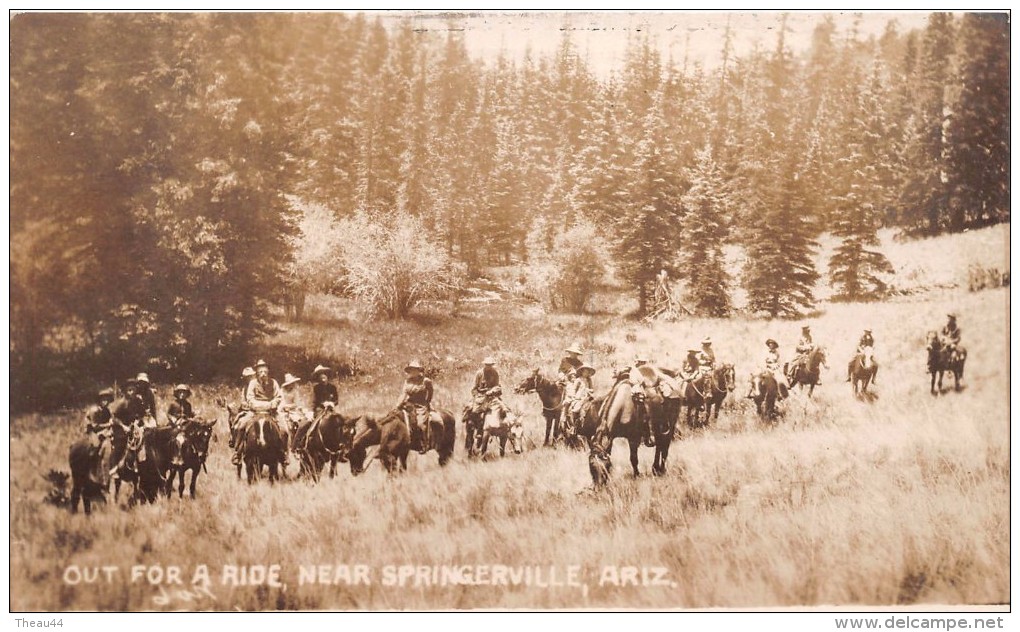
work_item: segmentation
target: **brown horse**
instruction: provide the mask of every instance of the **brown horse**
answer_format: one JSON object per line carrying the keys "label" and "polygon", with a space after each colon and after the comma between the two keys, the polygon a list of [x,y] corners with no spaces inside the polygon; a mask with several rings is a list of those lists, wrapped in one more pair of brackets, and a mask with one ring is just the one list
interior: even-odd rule
{"label": "brown horse", "polygon": [[564,386],[560,383],[549,380],[541,375],[539,369],[536,369],[514,389],[517,394],[524,394],[534,392],[538,394],[542,407],[542,414],[546,421],[545,438],[542,446],[552,445],[560,435],[559,421],[563,404]]}
{"label": "brown horse", "polygon": [[736,376],[735,369],[733,364],[726,363],[721,365],[713,371],[713,378],[711,388],[706,403],[706,423],[712,418],[717,420],[721,406],[727,395],[735,390],[736,384]]}
{"label": "brown horse", "polygon": [[877,365],[874,360],[873,355],[873,350],[871,346],[861,349],[850,362],[848,369],[852,384],[854,395],[859,397],[866,393],[869,385],[874,379],[877,373]]}
{"label": "brown horse", "polygon": [[105,464],[99,446],[94,445],[89,441],[84,439],[74,443],[70,448],[68,457],[72,481],[72,488],[69,508],[72,514],[77,512],[79,500],[83,503],[84,511],[86,515],[90,514],[93,500],[105,501],[106,487],[101,473],[104,468],[108,470],[110,465]]}
{"label": "brown horse", "polygon": [[[954,390],[961,390],[960,382],[963,377],[964,367],[967,354],[966,349],[958,345],[954,348],[946,344],[933,330],[927,334],[928,371],[931,375],[931,385],[930,390],[931,394],[937,394],[943,391],[942,385],[944,373],[948,371],[952,373],[954,378]],[[938,387],[936,392],[936,382]]]}
{"label": "brown horse", "polygon": [[[686,407],[686,424],[690,429],[708,424],[710,412],[706,409],[715,389],[715,382],[713,373],[705,373],[689,381],[684,380],[683,395],[683,401]],[[700,420],[700,414],[703,409],[707,413],[703,424]]]}
{"label": "brown horse", "polygon": [[168,496],[172,494],[174,477],[179,477],[178,495],[182,499],[184,491],[186,474],[190,469],[191,473],[189,492],[192,499],[196,498],[196,485],[199,474],[205,467],[210,441],[215,423],[215,419],[207,422],[199,418],[195,418],[184,422],[178,433],[170,444],[171,452],[169,466],[166,475],[166,492]]}
{"label": "brown horse", "polygon": [[825,350],[821,345],[811,347],[803,361],[798,362],[786,372],[789,382],[791,388],[799,384],[802,390],[805,385],[809,386],[809,390],[808,397],[812,396],[814,387],[820,382],[820,367],[828,368]]}
{"label": "brown horse", "polygon": [[346,462],[353,434],[354,424],[330,406],[324,410],[318,419],[301,424],[293,433],[293,449],[300,461],[300,474],[308,476],[317,483],[326,463],[330,463],[329,478],[335,478],[337,462]]}
{"label": "brown horse", "polygon": [[[644,400],[646,393],[633,393],[629,383],[621,382],[615,385],[605,400],[599,415],[600,423],[591,442],[593,453],[605,454],[607,458],[605,465],[607,472],[611,467],[611,458],[612,446],[615,439],[622,438],[627,439],[630,450],[630,460],[634,476],[639,477],[638,460],[638,448],[642,442],[646,424]],[[597,479],[593,481],[598,486]]]}
{"label": "brown horse", "polygon": [[515,415],[511,415],[507,418],[500,416],[499,411],[492,410],[485,417],[482,428],[475,445],[472,446],[471,454],[484,457],[487,453],[488,445],[493,437],[499,441],[499,453],[501,457],[505,455],[506,447],[508,441],[514,454],[521,454],[523,450],[523,426],[519,418]]}
{"label": "brown horse", "polygon": [[367,455],[367,448],[374,446],[380,446],[372,458],[378,458],[388,472],[392,473],[398,470],[407,471],[407,458],[410,448],[410,434],[402,413],[398,408],[378,420],[371,416],[361,416],[352,421],[354,427],[349,454],[349,459],[352,475],[356,476],[364,472],[371,460]]}
{"label": "brown horse", "polygon": [[771,372],[765,371],[765,372],[753,374],[751,376],[753,399],[756,405],[758,415],[763,419],[769,421],[773,421],[778,415],[776,404],[779,398],[780,392],[779,385],[776,378]]}
{"label": "brown horse", "polygon": [[268,468],[268,477],[270,484],[274,483],[280,477],[280,467],[283,462],[285,446],[282,432],[276,420],[268,412],[258,411],[249,423],[246,430],[241,438],[243,459],[247,480],[249,484],[262,477],[262,468]]}

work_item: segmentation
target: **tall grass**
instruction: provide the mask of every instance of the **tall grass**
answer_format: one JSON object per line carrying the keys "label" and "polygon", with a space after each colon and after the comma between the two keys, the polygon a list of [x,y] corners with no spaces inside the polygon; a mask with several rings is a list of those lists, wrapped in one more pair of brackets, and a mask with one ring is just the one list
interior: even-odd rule
{"label": "tall grass", "polygon": [[[361,373],[341,382],[341,409],[353,413],[386,411],[397,399],[404,363],[418,357],[435,372],[437,404],[459,411],[483,356],[494,355],[504,381],[512,386],[534,368],[554,369],[564,345],[579,341],[598,370],[596,390],[609,388],[608,367],[643,351],[664,365],[677,365],[690,345],[711,334],[720,360],[737,364],[739,386],[717,423],[674,444],[666,477],[630,477],[621,441],[608,489],[592,491],[585,452],[542,449],[483,462],[467,460],[460,440],[454,462],[440,469],[435,454],[410,456],[408,474],[389,477],[376,465],[356,479],[345,468],[335,480],[248,486],[234,479],[223,419],[195,500],[164,499],[154,506],[101,505],[90,519],[44,503],[47,470],[66,469],[67,448],[80,431],[80,411],[14,418],[11,436],[11,610],[271,609],[640,608],[1007,602],[1009,598],[1008,289],[978,293],[944,292],[894,303],[833,305],[812,321],[816,341],[828,346],[830,368],[812,400],[799,393],[786,402],[781,421],[764,426],[741,396],[748,372],[762,361],[765,337],[776,337],[786,360],[798,335],[799,322],[700,319],[648,326],[602,317],[549,316],[507,304],[482,305],[460,317],[408,323],[364,322],[351,304],[320,298],[309,303],[311,325],[291,325],[271,343],[320,357],[356,359]],[[387,564],[484,564],[580,566],[587,588],[454,586],[427,588],[296,584],[300,564],[370,564],[376,575]],[[215,600],[163,603],[148,584],[123,581],[71,586],[60,580],[65,568],[117,564],[125,574],[132,564],[180,565],[189,574],[197,564],[209,564]],[[958,312],[970,353],[963,392],[929,396],[923,342],[925,330],[940,326],[948,309]],[[856,401],[842,378],[861,328],[874,328],[880,369],[874,402]],[[281,564],[287,588],[233,587],[216,583],[223,564]],[[605,565],[663,566],[672,585],[649,587],[598,585]],[[508,394],[507,403],[522,414],[530,438],[540,445],[543,429],[537,397]],[[200,412],[215,414],[214,398],[232,395],[227,386],[197,386],[194,399]],[[273,369],[307,375],[313,367],[275,364]],[[649,473],[652,450],[640,448],[641,470]]]}

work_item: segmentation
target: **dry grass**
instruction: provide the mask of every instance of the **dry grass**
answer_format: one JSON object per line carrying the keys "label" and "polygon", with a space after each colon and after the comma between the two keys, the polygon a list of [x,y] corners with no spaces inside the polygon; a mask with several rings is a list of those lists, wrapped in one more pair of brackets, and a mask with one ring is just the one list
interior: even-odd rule
{"label": "dry grass", "polygon": [[[1008,289],[969,293],[961,289],[873,305],[831,305],[812,323],[816,340],[829,346],[831,367],[812,401],[799,394],[787,402],[785,416],[775,427],[763,426],[738,398],[715,425],[674,445],[666,478],[630,477],[623,441],[617,444],[612,482],[605,491],[591,492],[586,453],[544,449],[484,462],[467,461],[459,444],[454,462],[441,470],[434,455],[411,455],[408,474],[389,478],[376,465],[356,480],[346,471],[315,486],[302,482],[249,487],[234,479],[222,426],[196,501],[174,499],[130,510],[107,505],[88,518],[45,504],[47,470],[66,469],[66,449],[79,430],[79,411],[13,419],[11,445],[11,609],[17,610],[127,610],[178,608],[240,609],[706,607],[936,603],[985,604],[1009,601]],[[578,340],[593,351],[598,391],[608,387],[608,366],[643,350],[665,365],[678,363],[689,344],[711,334],[720,360],[737,363],[740,395],[750,369],[760,361],[766,336],[776,337],[786,359],[799,331],[799,322],[699,320],[648,327],[612,319],[547,316],[508,304],[449,320],[397,323],[364,322],[343,302],[321,298],[309,306],[314,324],[284,331],[273,343],[311,349],[325,357],[356,358],[366,373],[341,384],[342,407],[351,412],[382,412],[394,404],[406,360],[417,356],[437,370],[437,402],[459,411],[480,358],[495,354],[505,381],[516,383],[534,366],[552,370],[564,345]],[[378,576],[385,564],[484,564],[580,566],[587,588],[488,587],[400,588],[381,586],[296,586],[299,565],[367,563]],[[116,564],[125,574],[132,564],[179,564],[187,575],[201,562],[210,566],[215,600],[163,604],[150,585],[125,581],[68,587],[60,579],[65,567]],[[964,392],[929,396],[922,337],[951,309],[958,312],[970,353]],[[856,402],[843,380],[846,361],[862,326],[873,325],[881,367],[875,402]],[[281,564],[287,589],[221,586],[217,581],[223,564]],[[665,566],[674,585],[659,587],[599,586],[603,565]],[[542,442],[537,398],[507,395],[510,406],[523,412],[531,439]],[[194,400],[206,412],[225,386],[199,386]],[[649,472],[652,450],[641,448],[641,471]],[[307,373],[311,367],[277,367],[273,370]]]}

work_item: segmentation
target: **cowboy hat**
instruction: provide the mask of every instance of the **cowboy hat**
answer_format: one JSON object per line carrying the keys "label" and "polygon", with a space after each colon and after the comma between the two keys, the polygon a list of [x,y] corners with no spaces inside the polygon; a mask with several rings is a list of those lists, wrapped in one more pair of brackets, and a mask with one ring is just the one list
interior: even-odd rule
{"label": "cowboy hat", "polygon": [[957,317],[955,313],[950,312],[950,313],[946,314],[949,319],[954,319],[954,321]]}
{"label": "cowboy hat", "polygon": [[245,367],[242,372],[242,378],[246,378],[255,377],[256,373],[253,367]]}
{"label": "cowboy hat", "polygon": [[802,331],[810,331],[811,327],[807,325],[803,325],[805,326],[802,326]]}
{"label": "cowboy hat", "polygon": [[872,333],[872,329],[868,328],[865,328],[863,331],[866,333]]}
{"label": "cowboy hat", "polygon": [[135,379],[136,382],[149,384],[150,382],[148,375],[144,372],[140,372]]}
{"label": "cowboy hat", "polygon": [[123,388],[125,389],[129,387],[136,386],[137,386],[137,379],[133,378],[128,378],[125,382]]}
{"label": "cowboy hat", "polygon": [[419,361],[413,359],[406,367],[405,365],[404,371],[406,372],[413,369],[416,370],[423,370],[423,368]]}
{"label": "cowboy hat", "polygon": [[564,352],[577,355],[581,355],[582,351],[579,350],[576,345],[573,345],[566,348]]}
{"label": "cowboy hat", "polygon": [[255,366],[256,369],[261,368],[268,368],[268,365],[265,360],[261,359],[259,359],[254,366]]}
{"label": "cowboy hat", "polygon": [[173,390],[174,394],[184,391],[191,395],[191,389],[185,384],[177,384]]}
{"label": "cowboy hat", "polygon": [[583,364],[576,370],[579,375],[584,371],[589,371],[589,375],[592,376],[596,373],[596,369],[591,366],[586,364]]}
{"label": "cowboy hat", "polygon": [[647,363],[650,361],[649,360],[647,356],[642,354],[636,354],[634,360],[635,363]]}
{"label": "cowboy hat", "polygon": [[688,355],[695,355],[700,353],[700,350],[698,349],[688,349],[687,351]]}
{"label": "cowboy hat", "polygon": [[489,356],[485,358],[484,357],[483,364],[486,365],[495,365],[496,363],[495,359],[493,357]]}
{"label": "cowboy hat", "polygon": [[702,345],[711,345],[712,341],[710,337],[705,337],[701,342]]}
{"label": "cowboy hat", "polygon": [[775,340],[770,338],[766,340],[765,344],[768,346],[778,346],[778,344]]}
{"label": "cowboy hat", "polygon": [[107,387],[100,390],[97,395],[99,399],[106,397],[110,399],[114,399],[114,392],[112,388]]}
{"label": "cowboy hat", "polygon": [[285,373],[283,385],[282,383],[281,388],[285,388],[291,385],[301,381],[301,378],[293,375],[289,373]]}
{"label": "cowboy hat", "polygon": [[317,377],[321,373],[329,373],[333,370],[331,368],[320,364],[321,365],[317,365],[313,371],[313,377]]}

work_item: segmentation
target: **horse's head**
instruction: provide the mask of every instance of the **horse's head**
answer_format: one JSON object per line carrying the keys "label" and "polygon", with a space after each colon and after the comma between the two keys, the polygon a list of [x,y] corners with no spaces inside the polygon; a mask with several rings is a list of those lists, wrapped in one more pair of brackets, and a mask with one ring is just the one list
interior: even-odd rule
{"label": "horse's head", "polygon": [[508,437],[514,454],[521,454],[523,451],[523,443],[524,429],[519,417],[514,414],[509,421]]}
{"label": "horse's head", "polygon": [[721,366],[717,371],[717,385],[731,392],[735,390],[736,384],[736,376],[734,364],[726,363]]}
{"label": "horse's head", "polygon": [[198,461],[204,462],[208,454],[210,440],[213,435],[213,429],[215,424],[215,420],[206,421],[200,418],[195,418],[188,423],[181,434],[185,442],[183,445],[185,453],[189,452],[195,456]]}
{"label": "horse's head", "polygon": [[826,365],[826,352],[824,347],[820,345],[815,345],[809,356],[809,366],[813,369],[817,369],[818,365]]}
{"label": "horse's head", "polygon": [[611,463],[610,456],[602,446],[596,443],[592,446],[589,456],[589,468],[592,478],[594,487],[598,488],[604,486],[609,483]]}
{"label": "horse's head", "polygon": [[873,365],[873,346],[866,346],[861,349],[862,363],[864,367],[869,368]]}
{"label": "horse's head", "polygon": [[537,391],[541,379],[539,369],[535,369],[532,373],[515,387],[514,391],[518,394],[525,394]]}

